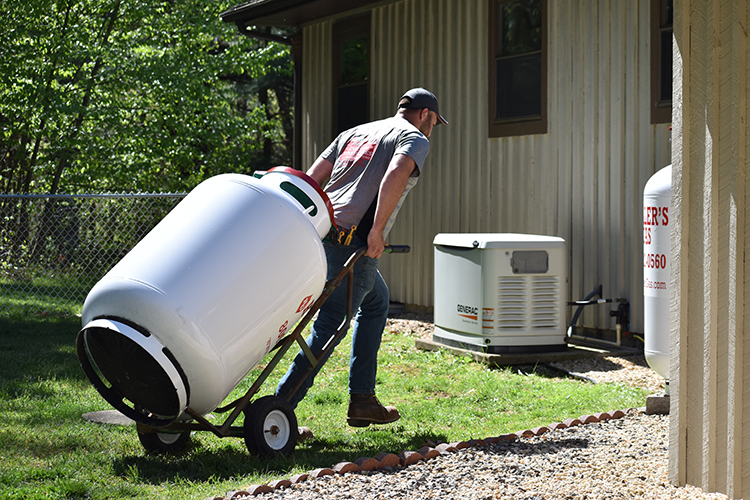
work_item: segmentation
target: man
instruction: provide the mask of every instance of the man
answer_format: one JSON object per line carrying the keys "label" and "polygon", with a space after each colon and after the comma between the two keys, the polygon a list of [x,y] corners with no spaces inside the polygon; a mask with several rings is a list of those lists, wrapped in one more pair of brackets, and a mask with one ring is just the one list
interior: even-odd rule
{"label": "man", "polygon": [[[324,242],[328,265],[328,280],[336,275],[355,250],[366,245],[368,251],[354,264],[353,311],[357,311],[353,331],[349,379],[350,397],[347,422],[351,426],[360,427],[397,421],[400,416],[396,408],[383,406],[375,396],[377,356],[386,322],[389,305],[389,291],[377,268],[379,259],[386,247],[385,240],[407,193],[415,185],[429,150],[428,138],[436,124],[448,122],[439,114],[437,97],[422,87],[407,91],[400,100],[395,116],[355,127],[340,134],[318,158],[307,173],[322,186],[327,182],[325,189],[333,205],[335,222],[344,237],[327,238]],[[307,341],[316,356],[343,322],[346,316],[347,286],[345,279],[322,306]],[[310,364],[301,350],[277,388],[276,395],[286,397],[307,374]],[[324,359],[303,383],[290,402],[294,408],[313,384],[313,379],[323,364]]]}

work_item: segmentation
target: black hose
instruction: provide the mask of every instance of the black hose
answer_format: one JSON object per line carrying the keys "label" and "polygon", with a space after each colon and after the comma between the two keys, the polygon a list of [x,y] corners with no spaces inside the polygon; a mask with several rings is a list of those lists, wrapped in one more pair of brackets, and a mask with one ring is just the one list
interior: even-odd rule
{"label": "black hose", "polygon": [[[572,330],[575,326],[582,311],[585,304],[582,304],[578,306],[572,318],[571,322],[569,326],[569,337],[572,333]],[[597,295],[602,298],[602,285],[600,284],[597,288],[588,294],[584,299],[584,301],[590,300]]]}
{"label": "black hose", "polygon": [[556,371],[565,374],[565,376],[594,384],[597,384],[597,381],[583,375],[577,374],[556,366],[554,366],[548,363],[543,363],[544,366],[552,371]]}

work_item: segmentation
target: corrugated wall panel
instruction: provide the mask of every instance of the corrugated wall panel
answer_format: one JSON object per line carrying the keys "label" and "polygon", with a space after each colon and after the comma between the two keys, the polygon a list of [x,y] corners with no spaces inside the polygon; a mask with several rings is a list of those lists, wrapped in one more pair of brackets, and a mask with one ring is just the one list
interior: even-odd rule
{"label": "corrugated wall panel", "polygon": [[[393,300],[430,307],[433,300],[433,237],[439,232],[514,232],[562,236],[568,243],[570,262],[570,299],[580,299],[601,283],[608,297],[627,297],[632,303],[631,330],[642,332],[642,189],[653,172],[669,163],[668,125],[652,126],[649,121],[650,55],[649,0],[614,2],[603,0],[557,0],[548,2],[548,134],[506,138],[488,138],[487,125],[489,3],[469,0],[401,0],[372,9],[371,116],[375,118],[393,115],[398,97],[409,87],[424,86],[439,96],[442,112],[452,124],[435,128],[431,140],[431,150],[418,185],[407,199],[389,241],[412,245],[412,254],[383,257],[380,267],[390,287]],[[330,139],[330,92],[318,92],[331,86],[331,23],[327,22],[305,28],[304,97],[306,161],[309,165]],[[587,311],[582,322],[587,326],[614,328],[606,307]]]}
{"label": "corrugated wall panel", "polygon": [[332,123],[333,119],[332,110],[333,80],[332,55],[332,21],[318,24],[303,30],[303,59],[302,63],[303,81],[302,95],[303,105],[303,151],[302,160],[304,165],[310,166],[318,156],[332,140]]}
{"label": "corrugated wall panel", "polygon": [[[628,282],[625,278],[628,266],[624,265],[627,252],[625,246],[624,224],[622,210],[625,198],[624,185],[620,180],[626,173],[623,155],[623,111],[626,101],[623,94],[625,88],[623,78],[615,76],[624,63],[625,43],[628,31],[623,23],[614,23],[609,20],[622,18],[629,7],[627,2],[615,3],[607,3],[600,7],[600,25],[603,25],[602,40],[604,52],[609,55],[602,68],[605,80],[602,86],[602,96],[603,100],[600,104],[604,111],[599,122],[603,132],[603,145],[607,150],[602,160],[607,176],[602,189],[604,193],[602,200],[607,208],[605,218],[606,224],[602,236],[606,241],[606,257],[604,261],[609,269],[608,275],[602,277],[602,282],[623,284]],[[618,289],[607,290],[615,296],[631,298],[627,290]],[[633,311],[639,310],[634,305]]]}

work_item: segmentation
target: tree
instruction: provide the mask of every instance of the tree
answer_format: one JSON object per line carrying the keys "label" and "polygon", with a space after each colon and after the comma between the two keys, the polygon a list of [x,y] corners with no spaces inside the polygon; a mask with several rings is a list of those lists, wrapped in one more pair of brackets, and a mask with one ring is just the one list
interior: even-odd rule
{"label": "tree", "polygon": [[219,19],[219,13],[230,5],[217,5],[209,0],[168,0],[155,2],[111,0],[6,0],[2,16],[4,28],[0,40],[0,192],[153,191],[186,191],[209,176],[228,171],[245,172],[291,162],[291,127],[292,65],[288,46],[248,39]]}

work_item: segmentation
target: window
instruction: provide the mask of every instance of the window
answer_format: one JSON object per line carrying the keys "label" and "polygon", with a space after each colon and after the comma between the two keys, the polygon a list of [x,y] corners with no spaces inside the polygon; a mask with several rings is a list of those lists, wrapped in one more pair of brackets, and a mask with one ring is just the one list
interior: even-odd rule
{"label": "window", "polygon": [[651,123],[671,123],[672,105],[672,50],[673,28],[673,0],[652,0],[651,19]]}
{"label": "window", "polygon": [[490,17],[490,36],[489,135],[493,137],[547,133],[547,80],[546,59],[547,55],[546,0],[491,0]]}
{"label": "window", "polygon": [[333,123],[335,135],[354,126],[367,122],[369,118],[369,58],[370,36],[370,15],[365,15],[336,23],[333,28],[334,50],[334,118]]}

